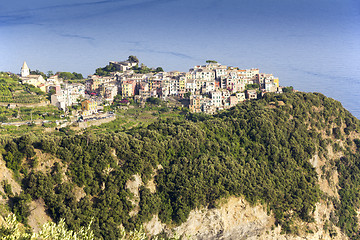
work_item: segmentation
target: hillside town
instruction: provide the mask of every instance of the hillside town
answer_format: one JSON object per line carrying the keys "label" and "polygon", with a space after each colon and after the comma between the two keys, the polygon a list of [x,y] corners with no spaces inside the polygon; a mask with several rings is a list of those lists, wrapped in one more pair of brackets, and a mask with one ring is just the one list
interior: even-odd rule
{"label": "hillside town", "polygon": [[159,68],[148,71],[140,71],[148,68],[142,64],[139,68],[139,61],[131,55],[128,60],[119,62],[111,61],[108,66],[110,71],[101,72],[101,75],[91,75],[81,83],[68,83],[57,74],[50,76],[46,79],[41,75],[30,74],[30,70],[25,61],[20,72],[20,77],[23,84],[29,84],[37,87],[42,91],[51,94],[51,104],[66,112],[72,105],[81,105],[81,115],[88,116],[98,112],[101,105],[111,105],[115,98],[126,103],[130,99],[138,103],[144,103],[150,98],[158,98],[164,100],[173,97],[180,99],[188,99],[188,106],[191,112],[213,114],[218,111],[232,107],[239,103],[247,100],[256,99],[267,92],[274,92],[281,93],[283,88],[279,86],[279,79],[271,74],[262,73],[256,68],[248,69],[226,66],[212,60],[207,61],[205,65],[197,65],[185,72],[174,71],[166,72]]}

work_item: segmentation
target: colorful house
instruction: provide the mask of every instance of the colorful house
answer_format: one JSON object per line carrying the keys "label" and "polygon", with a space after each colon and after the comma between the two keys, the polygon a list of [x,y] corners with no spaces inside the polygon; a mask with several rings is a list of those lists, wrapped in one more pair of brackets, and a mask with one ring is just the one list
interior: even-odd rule
{"label": "colorful house", "polygon": [[95,101],[86,100],[81,103],[82,107],[83,115],[85,116],[90,115],[97,112],[97,102]]}
{"label": "colorful house", "polygon": [[121,89],[122,97],[131,97],[135,95],[135,89],[136,83],[137,82],[129,80],[131,81],[123,81],[121,85]]}

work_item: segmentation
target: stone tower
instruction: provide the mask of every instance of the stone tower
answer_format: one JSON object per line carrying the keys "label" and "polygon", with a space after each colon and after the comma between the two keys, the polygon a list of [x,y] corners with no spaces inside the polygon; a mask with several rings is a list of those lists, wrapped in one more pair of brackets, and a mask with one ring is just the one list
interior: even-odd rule
{"label": "stone tower", "polygon": [[30,75],[30,70],[27,65],[26,62],[27,61],[24,61],[23,66],[22,66],[20,74],[21,74],[21,77],[25,77],[29,75]]}

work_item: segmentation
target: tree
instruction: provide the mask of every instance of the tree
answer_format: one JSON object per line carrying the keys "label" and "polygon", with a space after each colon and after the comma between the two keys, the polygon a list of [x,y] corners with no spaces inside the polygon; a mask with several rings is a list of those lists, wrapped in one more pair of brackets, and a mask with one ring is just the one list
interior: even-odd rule
{"label": "tree", "polygon": [[159,98],[151,97],[147,99],[147,102],[153,104],[153,105],[157,105],[161,104],[161,100]]}
{"label": "tree", "polygon": [[73,75],[73,79],[83,79],[83,77],[81,73],[72,72],[74,73],[72,73]]}
{"label": "tree", "polygon": [[69,72],[61,72],[58,74],[60,75],[58,76],[64,80],[69,80],[73,78],[73,74]]}
{"label": "tree", "polygon": [[[19,223],[13,213],[5,218],[5,222],[0,227],[0,232],[1,240],[12,240],[25,239],[54,240],[58,239],[65,240],[92,240],[96,238],[92,229],[91,230],[92,220],[87,226],[83,226],[77,231],[69,230],[63,218],[57,223],[49,222],[43,225],[41,229],[38,233],[28,233],[23,230],[23,228],[19,229]],[[133,231],[126,231],[122,225],[118,226],[120,234],[119,239],[126,240],[144,240],[148,239],[143,227],[142,226],[138,229],[134,229]],[[176,234],[171,238],[166,238],[176,240],[181,238]],[[154,239],[164,240],[165,238],[161,237],[157,237]]]}
{"label": "tree", "polygon": [[31,200],[31,196],[28,194],[24,194],[23,191],[20,195],[16,194],[14,197],[10,197],[10,199],[12,203],[12,211],[16,216],[19,221],[23,223],[27,223],[27,219],[30,214],[30,208],[28,204]]}
{"label": "tree", "polygon": [[68,80],[83,79],[83,77],[81,73],[72,72],[74,73],[66,72],[60,72],[59,75],[60,78],[63,78],[63,80]]}
{"label": "tree", "polygon": [[10,184],[9,184],[7,180],[4,180],[1,182],[5,193],[6,194],[11,197],[13,196],[12,188]]}
{"label": "tree", "polygon": [[54,72],[50,70],[50,71],[47,72],[47,76],[48,78],[54,75],[53,73]]}
{"label": "tree", "polygon": [[107,65],[103,68],[97,68],[95,74],[101,76],[110,76],[110,75],[111,72],[115,72],[119,70],[118,69],[114,64],[110,63],[111,64]]}
{"label": "tree", "polygon": [[139,63],[139,61],[137,57],[133,55],[131,55],[128,57],[128,61],[134,63]]}
{"label": "tree", "polygon": [[30,71],[30,74],[37,75],[41,75],[44,79],[48,79],[47,78],[46,74],[38,70],[34,70],[36,71]]}
{"label": "tree", "polygon": [[247,90],[255,89],[259,89],[259,84],[255,83],[253,84],[247,84],[245,88]]}
{"label": "tree", "polygon": [[217,61],[213,60],[206,60],[206,63],[217,63]]}
{"label": "tree", "polygon": [[187,92],[184,94],[184,98],[190,98],[191,94],[191,92]]}
{"label": "tree", "polygon": [[294,90],[292,86],[288,87],[284,87],[283,90],[284,93],[293,92],[293,90]]}
{"label": "tree", "polygon": [[155,72],[164,72],[163,68],[161,67],[157,67],[155,70]]}
{"label": "tree", "polygon": [[15,215],[12,214],[5,218],[5,223],[0,228],[0,233],[1,239],[9,239],[13,240],[20,239],[61,239],[68,240],[72,239],[85,240],[91,240],[95,238],[93,232],[90,227],[91,227],[92,222],[86,227],[82,227],[77,231],[68,230],[68,229],[63,218],[57,224],[52,222],[44,224],[39,232],[30,234],[25,232],[19,228],[19,223]]}
{"label": "tree", "polygon": [[4,122],[8,121],[8,118],[5,116],[0,116],[0,122]]}

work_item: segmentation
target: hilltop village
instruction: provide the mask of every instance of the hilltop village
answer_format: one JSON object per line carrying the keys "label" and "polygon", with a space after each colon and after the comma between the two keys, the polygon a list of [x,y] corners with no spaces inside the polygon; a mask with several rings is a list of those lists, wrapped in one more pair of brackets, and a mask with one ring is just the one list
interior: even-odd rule
{"label": "hilltop village", "polygon": [[283,88],[279,86],[279,79],[270,74],[262,73],[257,68],[247,69],[226,66],[212,60],[208,60],[205,65],[197,65],[185,72],[174,71],[166,72],[160,67],[152,70],[143,64],[139,65],[139,60],[134,56],[129,56],[128,60],[119,62],[111,61],[106,67],[97,69],[95,74],[82,81],[72,83],[63,79],[60,74],[51,75],[46,79],[41,75],[31,74],[26,62],[22,65],[20,76],[22,83],[32,85],[51,95],[51,104],[66,112],[71,106],[81,104],[81,115],[86,116],[94,114],[104,105],[111,105],[115,100],[126,105],[130,100],[142,104],[150,100],[158,99],[167,100],[168,98],[187,99],[190,112],[212,114],[220,110],[229,108],[245,100],[256,99],[267,92],[273,92],[282,93]]}
{"label": "hilltop village", "polygon": [[[0,188],[1,208],[7,210],[0,215],[0,225],[5,214],[13,213],[24,225],[28,223],[32,231],[39,225],[49,221],[59,222],[73,229],[85,226],[90,219],[95,219],[93,229],[96,237],[106,239],[123,238],[125,230],[131,234],[138,227],[151,238],[161,236],[195,237],[199,239],[238,238],[240,231],[242,238],[263,236],[268,239],[292,237],[312,237],[323,236],[327,239],[344,239],[359,236],[357,212],[347,210],[360,208],[356,203],[360,176],[355,176],[355,181],[349,181],[352,173],[359,172],[360,146],[360,123],[340,103],[319,93],[288,93],[293,87],[280,87],[278,79],[271,74],[260,73],[259,69],[242,69],[222,65],[212,60],[201,66],[195,66],[186,72],[165,72],[161,67],[149,68],[131,56],[126,61],[112,62],[95,70],[95,74],[84,78],[80,73],[60,72],[46,75],[38,70],[32,72],[24,62],[19,75],[0,71],[0,133],[3,176]],[[335,172],[340,178],[327,177]],[[231,226],[222,227],[227,220]],[[341,186],[344,191],[335,192]],[[210,115],[223,109],[219,114]]]}

